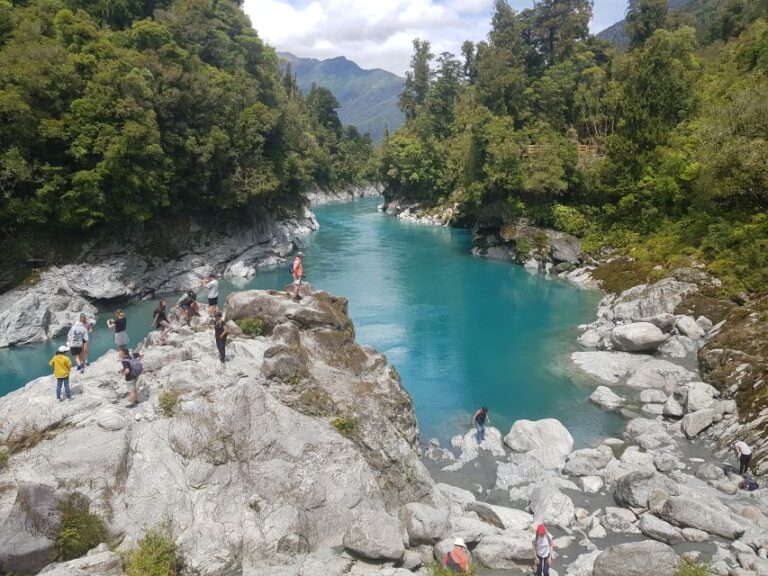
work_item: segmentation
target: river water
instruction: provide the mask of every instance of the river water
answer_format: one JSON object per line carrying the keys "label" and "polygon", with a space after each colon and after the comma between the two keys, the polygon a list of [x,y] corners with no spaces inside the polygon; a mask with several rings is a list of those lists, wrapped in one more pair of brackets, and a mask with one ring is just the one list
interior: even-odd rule
{"label": "river water", "polygon": [[[305,272],[308,280],[317,288],[348,297],[350,314],[357,328],[357,342],[373,345],[400,371],[404,387],[412,394],[423,438],[437,437],[445,440],[468,429],[473,411],[482,405],[488,405],[492,424],[506,433],[515,419],[554,417],[562,421],[582,446],[619,431],[622,420],[587,403],[592,384],[571,365],[568,355],[576,349],[577,325],[592,321],[600,295],[541,275],[528,273],[519,266],[472,257],[470,232],[408,223],[376,212],[377,199],[365,199],[349,203],[316,207],[315,212],[322,228],[306,241]],[[20,387],[30,380],[49,373],[47,362],[64,337],[55,342],[0,350],[0,396]],[[239,286],[221,281],[221,295],[241,289],[280,289],[290,280],[287,263],[279,269],[259,272],[254,278]],[[132,345],[147,333],[156,299],[125,307]],[[112,333],[104,325],[109,312],[101,314],[91,338],[91,358],[96,358],[113,345]]]}

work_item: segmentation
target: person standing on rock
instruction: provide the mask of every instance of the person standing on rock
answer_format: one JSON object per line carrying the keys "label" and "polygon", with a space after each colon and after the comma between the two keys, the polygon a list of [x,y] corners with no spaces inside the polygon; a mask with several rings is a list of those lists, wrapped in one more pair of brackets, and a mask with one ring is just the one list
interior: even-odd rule
{"label": "person standing on rock", "polygon": [[490,425],[490,418],[488,415],[488,408],[484,406],[475,413],[472,419],[472,424],[476,427],[477,431],[476,439],[478,444],[481,444],[483,442],[485,435],[485,429],[486,423]]}
{"label": "person standing on rock", "polygon": [[533,553],[534,557],[534,567],[536,576],[549,576],[549,572],[554,554],[554,545],[552,537],[548,532],[544,524],[539,524],[532,542]]}
{"label": "person standing on rock", "polygon": [[78,371],[83,373],[85,369],[85,362],[83,354],[83,348],[89,339],[87,324],[87,318],[85,314],[80,314],[78,322],[73,325],[69,331],[67,338],[67,345],[70,349],[71,355],[75,358]]}
{"label": "person standing on rock", "polygon": [[186,323],[189,324],[192,316],[198,316],[198,308],[196,291],[188,290],[178,300],[175,307],[182,310]]}
{"label": "person standing on rock", "polygon": [[136,351],[132,356],[128,350],[123,348],[119,352],[119,358],[121,365],[120,374],[124,375],[129,394],[129,401],[128,408],[133,408],[137,406],[139,402],[138,391],[138,381],[139,377],[143,371],[143,366],[141,360],[143,355]]}
{"label": "person standing on rock", "polygon": [[456,538],[453,549],[446,554],[443,560],[443,566],[456,573],[467,573],[469,570],[469,559],[466,548],[466,544],[462,538]]}
{"label": "person standing on rock", "polygon": [[203,286],[207,288],[208,292],[207,298],[208,300],[208,314],[213,315],[219,312],[218,304],[219,286],[216,273],[212,273],[207,278],[202,281]]}
{"label": "person standing on rock", "polygon": [[752,454],[751,447],[744,442],[740,440],[734,443],[734,450],[739,460],[739,474],[743,475],[747,473]]}
{"label": "person standing on rock", "polygon": [[295,258],[292,265],[292,274],[294,281],[293,283],[295,287],[294,296],[294,301],[298,301],[302,298],[299,293],[302,281],[303,275],[303,261],[304,253],[300,251]]}
{"label": "person standing on rock", "polygon": [[215,342],[219,353],[220,361],[223,365],[225,362],[225,351],[228,333],[228,329],[224,320],[222,313],[217,311],[215,314],[215,319],[214,330]]}
{"label": "person standing on rock", "polygon": [[114,341],[117,348],[120,349],[126,348],[129,342],[129,338],[126,331],[127,327],[127,319],[123,310],[119,308],[116,312],[116,318],[107,320],[107,326],[115,332],[114,337]]}
{"label": "person standing on rock", "polygon": [[56,391],[56,399],[60,402],[64,400],[61,396],[61,388],[64,387],[65,394],[68,400],[72,400],[69,382],[69,377],[72,366],[71,360],[67,357],[68,347],[64,345],[58,348],[56,353],[49,362],[49,366],[53,367],[54,371],[54,376],[57,382]]}
{"label": "person standing on rock", "polygon": [[165,299],[161,299],[157,307],[153,313],[152,325],[156,329],[162,331],[160,332],[159,341],[160,345],[165,345],[166,341],[165,339],[167,335],[171,330],[172,326],[168,320],[166,313],[166,308],[167,304]]}
{"label": "person standing on rock", "polygon": [[[90,365],[88,360],[89,352],[89,338],[83,343],[82,362],[83,368]],[[84,325],[86,329],[90,338],[90,333],[91,334],[96,323],[95,319],[90,320],[86,318]]]}

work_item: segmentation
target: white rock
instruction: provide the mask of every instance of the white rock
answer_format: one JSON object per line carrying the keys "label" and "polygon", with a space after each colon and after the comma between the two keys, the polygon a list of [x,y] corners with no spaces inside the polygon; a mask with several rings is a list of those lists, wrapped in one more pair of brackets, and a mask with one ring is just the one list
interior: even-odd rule
{"label": "white rock", "polygon": [[569,526],[574,519],[575,508],[572,499],[558,490],[548,487],[543,487],[535,489],[531,495],[529,505],[534,516],[532,521],[536,524],[540,523],[560,525],[565,527]]}
{"label": "white rock", "polygon": [[580,487],[585,493],[590,494],[594,494],[598,493],[602,490],[604,486],[604,482],[602,478],[598,476],[588,476],[580,478],[579,483]]}
{"label": "white rock", "polygon": [[656,389],[645,389],[641,391],[640,398],[641,403],[651,403],[664,404],[667,400],[667,395],[663,391]]}
{"label": "white rock", "polygon": [[624,405],[625,399],[615,393],[610,389],[604,386],[599,386],[590,396],[590,400],[605,410],[610,411],[616,410]]}
{"label": "white rock", "polygon": [[481,520],[487,523],[503,530],[508,530],[512,529],[523,530],[529,528],[533,520],[533,516],[526,512],[512,508],[493,505],[483,502],[474,502],[467,505],[466,510],[469,512],[475,512]]}
{"label": "white rock", "polygon": [[642,541],[614,546],[603,551],[595,560],[592,576],[674,576],[678,561],[676,553],[668,546],[662,543],[653,541]]}
{"label": "white rock", "polygon": [[692,339],[693,340],[699,340],[705,336],[705,332],[692,317],[683,315],[677,316],[677,321],[675,327],[679,333]]}
{"label": "white rock", "polygon": [[638,521],[637,526],[644,535],[667,544],[675,544],[686,541],[680,529],[673,526],[667,522],[649,513],[642,515]]}
{"label": "white rock", "polygon": [[668,337],[656,326],[648,322],[637,322],[617,326],[612,330],[611,339],[614,349],[627,352],[648,352],[656,350]]}
{"label": "white rock", "polygon": [[566,573],[567,576],[593,576],[593,571],[594,563],[597,557],[600,555],[601,551],[597,550],[596,551],[580,555],[572,562],[568,566]]}
{"label": "white rock", "polygon": [[623,352],[617,352],[598,351],[594,352],[576,352],[571,355],[572,361],[582,370],[607,384],[617,384],[626,376],[635,372],[646,363],[650,361],[650,357]]}
{"label": "white rock", "polygon": [[695,412],[686,414],[683,418],[682,423],[682,430],[688,438],[694,438],[704,430],[714,423],[715,412],[711,409],[705,409]]}
{"label": "white rock", "polygon": [[741,536],[745,530],[741,525],[736,523],[725,511],[709,506],[710,502],[683,496],[672,496],[664,504],[661,511],[662,518],[680,527],[694,528],[732,540]]}
{"label": "white rock", "polygon": [[483,539],[473,551],[475,560],[481,565],[491,569],[508,570],[517,567],[520,562],[531,562],[531,547],[532,537],[528,532],[521,530],[508,530],[499,535],[489,536]]}
{"label": "white rock", "polygon": [[701,329],[702,329],[704,333],[708,333],[713,327],[713,322],[708,318],[704,316],[699,316],[696,320],[696,322]]}
{"label": "white rock", "polygon": [[344,536],[343,543],[345,548],[366,558],[377,560],[399,560],[405,552],[402,536],[402,527],[397,519],[384,512],[375,513],[371,512],[361,514],[351,522]]}
{"label": "white rock", "polygon": [[652,359],[647,362],[632,375],[627,382],[627,386],[640,389],[649,388],[660,389],[669,394],[679,386],[691,381],[695,377],[694,373],[680,366],[664,360],[656,359]]}
{"label": "white rock", "polygon": [[553,449],[565,456],[572,452],[574,442],[573,438],[566,428],[556,419],[545,419],[540,421],[519,420],[514,423],[509,433],[504,439],[505,444],[515,452],[525,452],[541,448],[548,448]]}

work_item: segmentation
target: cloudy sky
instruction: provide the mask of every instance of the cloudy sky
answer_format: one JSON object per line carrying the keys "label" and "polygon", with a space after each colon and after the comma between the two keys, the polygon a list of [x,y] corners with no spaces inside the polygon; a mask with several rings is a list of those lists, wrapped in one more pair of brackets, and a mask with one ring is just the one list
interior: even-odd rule
{"label": "cloudy sky", "polygon": [[[409,65],[412,38],[419,37],[431,40],[435,54],[446,50],[459,54],[462,41],[469,39],[477,41],[485,38],[488,31],[493,0],[245,0],[244,7],[259,34],[278,50],[291,52],[298,56],[321,58],[345,56],[366,68],[383,68],[402,75]],[[595,0],[593,32],[600,31],[623,17],[627,0]],[[510,0],[510,4],[517,9],[530,7],[534,0]]]}

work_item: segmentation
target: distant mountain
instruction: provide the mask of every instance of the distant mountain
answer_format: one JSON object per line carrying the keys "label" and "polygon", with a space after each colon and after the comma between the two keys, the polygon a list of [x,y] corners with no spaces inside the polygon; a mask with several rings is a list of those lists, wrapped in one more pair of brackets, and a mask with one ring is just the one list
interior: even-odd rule
{"label": "distant mountain", "polygon": [[[625,31],[626,20],[621,20],[595,35],[601,39],[609,42],[615,46],[620,50],[624,50],[628,48],[629,44],[629,38]],[[680,10],[686,7],[690,0],[669,0],[669,6],[671,10]]]}
{"label": "distant mountain", "polygon": [[343,123],[354,125],[363,133],[369,133],[377,144],[381,139],[386,126],[392,133],[404,123],[404,117],[397,105],[398,96],[402,92],[404,79],[382,69],[366,70],[344,57],[321,60],[298,57],[292,54],[281,52],[279,56],[282,60],[291,64],[301,91],[306,94],[313,84],[330,89],[342,105],[338,115]]}

